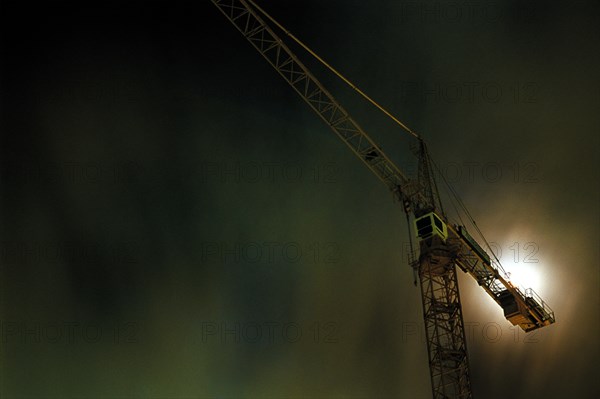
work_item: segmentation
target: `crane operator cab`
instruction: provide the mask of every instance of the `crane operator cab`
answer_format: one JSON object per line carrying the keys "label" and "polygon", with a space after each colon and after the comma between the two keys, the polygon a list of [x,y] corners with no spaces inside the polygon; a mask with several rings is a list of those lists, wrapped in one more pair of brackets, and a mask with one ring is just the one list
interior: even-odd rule
{"label": "crane operator cab", "polygon": [[430,212],[414,220],[415,226],[416,235],[419,241],[426,240],[435,236],[439,237],[443,243],[448,237],[447,224],[434,212]]}
{"label": "crane operator cab", "polygon": [[447,225],[440,216],[433,212],[430,212],[415,219],[416,235],[419,241],[420,253],[419,257],[420,271],[436,275],[440,275],[446,273],[448,266],[452,261],[452,254],[449,250],[446,244],[446,240],[448,237],[448,232]]}

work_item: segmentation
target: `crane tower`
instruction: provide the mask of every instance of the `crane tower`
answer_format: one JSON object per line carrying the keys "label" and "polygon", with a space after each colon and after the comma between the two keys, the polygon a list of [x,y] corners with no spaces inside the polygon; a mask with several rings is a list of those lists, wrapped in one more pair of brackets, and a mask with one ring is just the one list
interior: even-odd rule
{"label": "crane tower", "polygon": [[[274,31],[275,26],[321,60],[251,0],[211,0],[249,42],[367,167],[383,182],[403,206],[408,220],[413,219],[414,234],[419,246],[418,258],[413,255],[409,261],[420,283],[433,398],[472,398],[469,365],[457,274],[457,267],[469,275],[501,306],[508,321],[527,332],[555,323],[554,311],[531,289],[522,289],[512,284],[499,261],[487,245],[492,256],[470,235],[465,226],[452,223],[443,211],[426,143],[414,132],[396,120],[400,125],[417,139],[418,174],[416,178],[410,179],[401,171],[316,78]],[[382,108],[343,77],[338,74],[347,83],[386,113]]]}

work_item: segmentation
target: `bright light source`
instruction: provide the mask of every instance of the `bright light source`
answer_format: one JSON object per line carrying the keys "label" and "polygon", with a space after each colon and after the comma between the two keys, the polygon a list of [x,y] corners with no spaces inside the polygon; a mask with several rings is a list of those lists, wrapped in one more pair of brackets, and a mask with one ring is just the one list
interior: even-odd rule
{"label": "bright light source", "polygon": [[537,291],[541,289],[543,284],[542,277],[540,271],[541,267],[538,255],[538,245],[530,241],[525,243],[517,241],[514,241],[500,248],[497,247],[493,250],[498,254],[502,265],[506,272],[509,273],[510,280],[515,286],[525,288],[532,288]]}
{"label": "bright light source", "polygon": [[513,284],[520,287],[527,288],[532,288],[537,291],[540,289],[541,282],[541,278],[538,272],[536,267],[526,264],[521,263],[515,264],[509,266],[505,266],[505,270],[510,274],[510,279]]}

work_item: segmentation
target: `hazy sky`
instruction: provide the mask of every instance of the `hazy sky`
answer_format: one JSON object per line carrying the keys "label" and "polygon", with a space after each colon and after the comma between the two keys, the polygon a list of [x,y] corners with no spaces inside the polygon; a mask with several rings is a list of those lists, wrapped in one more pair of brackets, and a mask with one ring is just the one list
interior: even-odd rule
{"label": "hazy sky", "polygon": [[[6,1],[0,4],[1,257],[0,392],[1,397],[174,398],[428,398],[431,392],[419,293],[406,262],[407,228],[402,209],[386,189],[298,97],[208,0],[193,1],[49,2],[37,5]],[[284,25],[427,140],[434,159],[458,191],[517,283],[534,288],[555,311],[557,323],[527,336],[504,319],[502,311],[470,277],[459,273],[474,395],[480,398],[600,398],[598,378],[600,319],[598,147],[600,91],[599,8],[596,2],[581,2],[311,1],[259,1]],[[410,138],[299,51],[299,55],[403,171],[414,172]]]}

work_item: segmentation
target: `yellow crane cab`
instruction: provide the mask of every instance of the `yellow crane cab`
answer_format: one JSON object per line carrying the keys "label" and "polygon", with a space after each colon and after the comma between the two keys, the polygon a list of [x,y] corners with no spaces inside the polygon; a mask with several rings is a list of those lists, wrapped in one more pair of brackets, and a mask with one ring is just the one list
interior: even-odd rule
{"label": "yellow crane cab", "polygon": [[439,236],[444,243],[448,237],[448,231],[446,223],[435,212],[431,212],[426,214],[415,219],[414,224],[417,238],[422,241],[430,238],[434,236]]}

